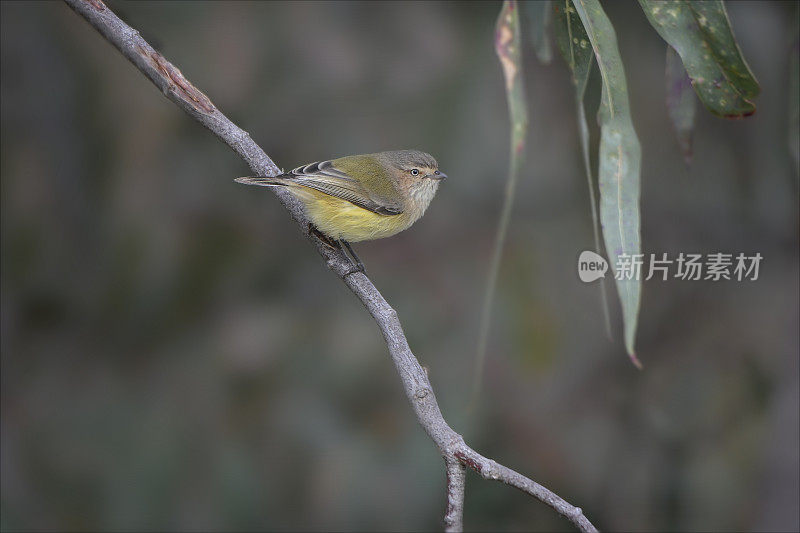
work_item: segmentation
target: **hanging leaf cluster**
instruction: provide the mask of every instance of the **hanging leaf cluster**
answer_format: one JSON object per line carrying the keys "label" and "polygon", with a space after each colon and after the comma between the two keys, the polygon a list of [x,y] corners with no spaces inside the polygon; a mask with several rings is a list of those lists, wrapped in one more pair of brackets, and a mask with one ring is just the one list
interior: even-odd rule
{"label": "hanging leaf cluster", "polygon": [[[631,115],[628,86],[614,28],[598,0],[555,0],[525,3],[532,44],[540,61],[547,64],[552,56],[548,34],[551,27],[558,51],[570,70],[575,91],[576,108],[583,160],[589,186],[596,252],[600,252],[600,231],[612,273],[622,259],[639,254],[641,249],[640,214],[641,150]],[[736,41],[722,0],[638,0],[653,29],[666,41],[665,96],[668,113],[686,163],[690,163],[692,155],[692,136],[696,111],[696,95],[705,108],[715,116],[737,119],[752,115],[760,89]],[[497,30],[513,36],[515,54],[510,62],[508,51],[498,47],[498,55],[504,68],[512,127],[511,184],[520,167],[521,123],[527,124],[527,111],[520,101],[522,66],[519,56],[519,26],[516,1],[505,0]],[[641,366],[635,352],[635,341],[641,294],[641,280],[614,277],[621,305],[626,349],[634,364]],[[595,199],[588,130],[583,96],[594,63],[599,69],[602,91],[598,115],[600,130],[596,184],[600,199]],[[502,247],[502,230],[496,241],[496,256]],[[609,324],[606,299],[603,291],[603,312]]]}

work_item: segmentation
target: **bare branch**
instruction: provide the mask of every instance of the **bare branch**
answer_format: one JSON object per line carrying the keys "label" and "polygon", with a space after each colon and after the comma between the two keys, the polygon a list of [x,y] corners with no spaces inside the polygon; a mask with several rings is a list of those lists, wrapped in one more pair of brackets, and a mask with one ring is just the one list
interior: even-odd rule
{"label": "bare branch", "polygon": [[581,508],[573,506],[551,491],[541,485],[511,469],[481,455],[465,445],[464,449],[455,451],[454,456],[481,475],[486,480],[497,480],[514,487],[534,497],[553,508],[560,514],[571,521],[582,532],[596,532],[597,530],[584,515]]}
{"label": "bare branch", "polygon": [[463,514],[465,491],[466,469],[462,461],[455,459],[446,459],[447,483],[447,505],[444,519],[445,529],[446,533],[463,531]]}
{"label": "bare branch", "polygon": [[[354,271],[351,263],[340,251],[331,249],[306,231],[308,222],[298,201],[282,189],[273,189],[281,202],[324,258],[328,267],[340,277],[361,301],[376,321],[384,337],[408,398],[419,422],[438,448],[446,463],[448,478],[448,500],[445,522],[448,531],[460,531],[463,527],[463,512],[465,467],[469,467],[486,479],[497,480],[526,492],[548,505],[570,521],[582,532],[595,532],[595,528],[583,515],[581,509],[571,505],[552,492],[522,475],[479,454],[466,445],[462,437],[447,424],[442,415],[426,373],[410,349],[396,313],[364,273]],[[155,84],[166,96],[232,148],[246,161],[255,174],[269,176],[280,172],[275,164],[247,133],[234,124],[217,109],[208,97],[193,86],[180,71],[147,43],[137,32],[122,21],[99,0],[64,0],[72,9],[84,18]]]}

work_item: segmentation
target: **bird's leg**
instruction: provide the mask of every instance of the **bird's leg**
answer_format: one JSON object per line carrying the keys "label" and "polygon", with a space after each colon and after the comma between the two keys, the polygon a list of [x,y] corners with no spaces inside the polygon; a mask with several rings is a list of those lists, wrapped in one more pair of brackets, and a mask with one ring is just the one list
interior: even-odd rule
{"label": "bird's leg", "polygon": [[348,242],[344,240],[340,240],[339,242],[344,245],[347,250],[354,261],[356,267],[356,271],[363,273],[366,273],[364,265],[359,258]]}
{"label": "bird's leg", "polygon": [[341,251],[343,255],[349,259],[351,264],[356,268],[353,271],[348,273],[358,272],[365,273],[365,267],[353,250],[349,243],[343,240],[336,240],[332,239],[317,229],[310,221],[308,224],[308,234],[316,237],[324,244],[330,248],[336,250]]}
{"label": "bird's leg", "polygon": [[310,221],[308,224],[308,234],[313,235],[319,239],[322,243],[331,248],[341,250],[341,246],[338,242],[331,239],[323,233],[316,228]]}

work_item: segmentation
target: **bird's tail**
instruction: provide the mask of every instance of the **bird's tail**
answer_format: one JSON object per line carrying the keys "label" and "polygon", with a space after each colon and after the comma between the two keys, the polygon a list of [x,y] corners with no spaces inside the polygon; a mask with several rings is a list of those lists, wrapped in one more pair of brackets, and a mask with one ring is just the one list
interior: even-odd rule
{"label": "bird's tail", "polygon": [[281,177],[250,176],[240,177],[235,179],[236,182],[249,185],[268,186],[284,186],[288,185],[287,180]]}

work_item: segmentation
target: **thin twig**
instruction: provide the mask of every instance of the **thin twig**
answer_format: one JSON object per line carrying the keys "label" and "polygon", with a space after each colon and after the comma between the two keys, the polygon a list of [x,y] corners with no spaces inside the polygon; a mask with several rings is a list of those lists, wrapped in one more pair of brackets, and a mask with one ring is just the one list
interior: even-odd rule
{"label": "thin twig", "polygon": [[[395,311],[385,300],[366,275],[353,269],[349,260],[340,252],[322,244],[317,238],[307,232],[308,223],[301,206],[292,196],[277,189],[276,194],[301,229],[315,245],[330,269],[340,277],[361,301],[376,321],[384,337],[408,398],[419,422],[440,451],[445,461],[449,477],[448,488],[447,529],[455,531],[461,529],[463,518],[464,471],[460,465],[471,468],[486,479],[494,479],[524,491],[550,506],[584,532],[597,531],[579,510],[550,491],[518,473],[482,456],[466,445],[462,437],[447,424],[441,413],[426,373],[411,351]],[[248,135],[229,120],[169,62],[99,0],[64,0],[72,9],[84,18],[133,63],[170,99],[237,152],[248,164],[254,173],[267,176],[279,173],[278,167]]]}

